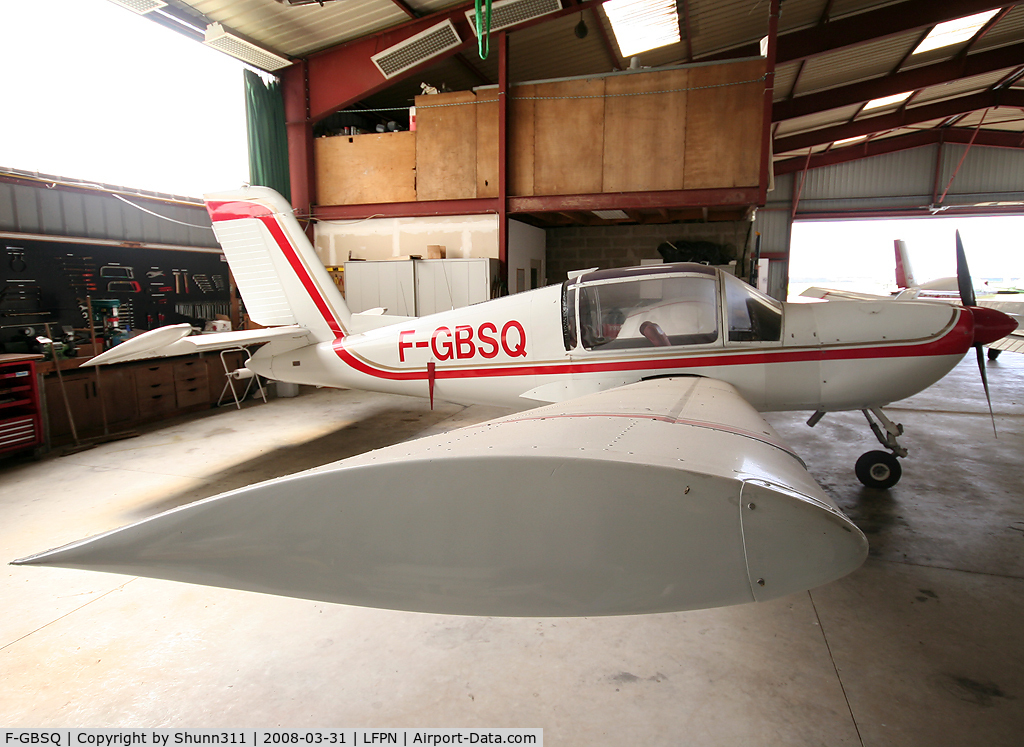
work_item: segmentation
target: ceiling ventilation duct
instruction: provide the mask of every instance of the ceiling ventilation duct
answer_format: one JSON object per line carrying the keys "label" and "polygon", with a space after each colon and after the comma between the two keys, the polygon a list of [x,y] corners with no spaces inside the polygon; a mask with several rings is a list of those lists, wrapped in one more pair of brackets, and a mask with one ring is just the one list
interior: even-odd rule
{"label": "ceiling ventilation duct", "polygon": [[132,11],[138,14],[145,14],[160,8],[164,7],[168,4],[162,0],[109,0],[122,7]]}
{"label": "ceiling ventilation duct", "polygon": [[289,60],[259,47],[226,31],[220,23],[212,23],[206,28],[204,44],[250,64],[267,72],[272,72],[293,64]]}
{"label": "ceiling ventilation duct", "polygon": [[371,59],[385,78],[392,78],[432,58],[461,45],[462,41],[450,19],[445,21],[407,39],[372,56]]}
{"label": "ceiling ventilation duct", "polygon": [[[492,4],[491,31],[497,31],[549,14],[554,13],[562,9],[561,0],[501,0]],[[466,11],[466,16],[475,32],[475,10]]]}

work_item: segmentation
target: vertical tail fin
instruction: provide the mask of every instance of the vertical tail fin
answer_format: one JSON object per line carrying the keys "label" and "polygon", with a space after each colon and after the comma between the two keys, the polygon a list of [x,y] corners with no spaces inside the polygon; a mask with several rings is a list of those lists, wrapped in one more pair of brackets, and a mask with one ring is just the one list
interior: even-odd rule
{"label": "vertical tail fin", "polygon": [[332,340],[347,335],[350,328],[351,315],[346,303],[295,218],[290,205],[274,190],[264,187],[249,188],[204,196],[216,236],[222,247],[250,317],[256,323],[266,326],[298,324],[310,330],[319,341]]}
{"label": "vertical tail fin", "polygon": [[913,275],[912,269],[906,247],[906,243],[902,240],[894,240],[896,268],[896,279],[897,287],[902,289],[916,287],[917,284]]}

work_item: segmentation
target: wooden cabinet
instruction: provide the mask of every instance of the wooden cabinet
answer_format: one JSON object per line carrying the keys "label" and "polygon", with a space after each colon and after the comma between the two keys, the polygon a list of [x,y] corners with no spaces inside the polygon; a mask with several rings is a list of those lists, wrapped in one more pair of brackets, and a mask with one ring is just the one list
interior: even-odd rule
{"label": "wooden cabinet", "polygon": [[[71,440],[71,426],[67,413],[69,408],[79,439],[103,433],[104,409],[108,430],[124,430],[140,423],[159,419],[216,404],[225,380],[225,370],[218,353],[203,356],[180,357],[101,367],[99,383],[92,368],[72,369],[63,373],[63,392],[60,379],[54,374],[47,376],[44,383],[47,420],[51,442],[61,443]],[[225,353],[229,371],[242,366],[249,355],[239,351]],[[0,452],[2,448],[2,420],[0,420]],[[67,407],[64,398],[64,391],[67,395]]]}

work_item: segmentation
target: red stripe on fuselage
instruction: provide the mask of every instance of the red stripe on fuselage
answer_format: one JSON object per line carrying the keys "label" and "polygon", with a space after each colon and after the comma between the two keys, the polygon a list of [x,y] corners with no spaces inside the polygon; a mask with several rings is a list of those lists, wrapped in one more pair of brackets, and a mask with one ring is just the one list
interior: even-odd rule
{"label": "red stripe on fuselage", "polygon": [[[706,354],[696,353],[670,358],[643,359],[607,362],[600,361],[541,364],[524,364],[499,367],[445,369],[437,367],[434,379],[459,379],[463,378],[574,374],[611,372],[680,370],[716,366],[742,365],[835,360],[857,360],[881,358],[917,357],[964,354],[970,347],[973,336],[973,323],[969,314],[960,311],[958,320],[952,329],[943,336],[929,342],[866,347],[844,347],[794,350],[752,351]],[[396,381],[426,380],[426,370],[387,371],[365,361],[346,348],[344,340],[336,340],[333,345],[336,354],[355,370],[377,378]]]}

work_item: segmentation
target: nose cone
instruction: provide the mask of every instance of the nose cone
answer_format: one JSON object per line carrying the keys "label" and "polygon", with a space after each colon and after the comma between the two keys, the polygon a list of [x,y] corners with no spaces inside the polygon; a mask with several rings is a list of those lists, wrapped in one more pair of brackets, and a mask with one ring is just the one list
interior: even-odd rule
{"label": "nose cone", "polygon": [[768,483],[749,481],[743,486],[741,512],[744,544],[751,587],[756,601],[763,601],[816,587],[838,579],[857,569],[867,557],[868,544],[864,535],[851,521],[837,511],[819,502]]}
{"label": "nose cone", "polygon": [[984,345],[989,344],[1003,338],[1015,330],[1018,326],[1015,320],[1008,315],[996,309],[984,307],[973,306],[968,307],[974,318],[974,343]]}

